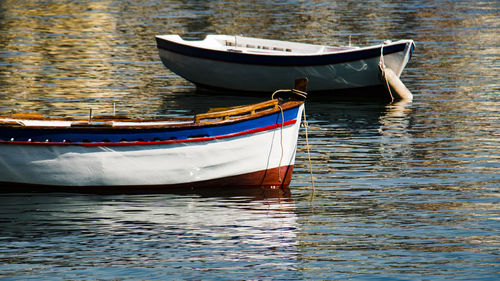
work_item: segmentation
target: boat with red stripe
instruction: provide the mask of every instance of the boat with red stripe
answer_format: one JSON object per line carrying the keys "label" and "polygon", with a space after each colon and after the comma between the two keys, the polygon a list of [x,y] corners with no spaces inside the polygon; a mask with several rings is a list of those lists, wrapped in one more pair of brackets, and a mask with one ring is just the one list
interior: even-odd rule
{"label": "boat with red stripe", "polygon": [[299,89],[305,89],[300,79],[295,90],[279,91],[281,96],[256,104],[226,108],[217,108],[190,118],[151,119],[143,120],[113,116],[91,116],[87,119],[48,118],[35,114],[17,114],[0,117],[0,184],[46,190],[52,188],[61,191],[102,191],[146,189],[153,190],[167,190],[171,188],[180,188],[248,186],[286,187],[290,184],[295,158],[298,134],[304,107],[305,92]]}

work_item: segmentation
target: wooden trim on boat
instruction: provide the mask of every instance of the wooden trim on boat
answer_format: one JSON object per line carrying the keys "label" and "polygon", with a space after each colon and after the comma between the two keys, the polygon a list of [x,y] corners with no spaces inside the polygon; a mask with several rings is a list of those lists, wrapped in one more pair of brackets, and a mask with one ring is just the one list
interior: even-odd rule
{"label": "wooden trim on boat", "polygon": [[[190,118],[173,118],[151,119],[138,119],[125,116],[116,116],[116,119],[111,116],[98,116],[92,117],[92,120],[77,118],[54,118],[46,117],[40,114],[28,114],[30,113],[15,114],[8,116],[0,116],[0,127],[7,128],[19,127],[25,129],[44,129],[65,130],[69,129],[78,130],[100,130],[104,129],[121,130],[146,129],[171,129],[200,127],[217,125],[223,122],[237,122],[259,118],[267,114],[273,114],[281,109],[285,111],[298,106],[304,102],[292,100],[280,103],[280,99],[274,99],[255,104],[240,106],[217,108],[213,108],[204,113],[198,114]],[[48,123],[44,124],[31,125],[26,122],[30,120],[51,121],[60,121],[67,122],[67,125],[53,126]],[[174,123],[165,124],[161,123],[166,121]],[[121,121],[120,125],[115,124],[116,121]]]}
{"label": "wooden trim on boat", "polygon": [[279,100],[274,99],[272,100],[251,105],[228,108],[213,109],[209,110],[209,112],[201,114],[197,114],[195,117],[195,124],[200,124],[201,120],[208,119],[221,119],[226,120],[231,117],[245,115],[252,115],[259,111],[262,111],[268,109],[278,109]]}
{"label": "wooden trim on boat", "polygon": [[0,127],[24,127],[25,125],[22,121],[18,120],[0,120]]}
{"label": "wooden trim on boat", "polygon": [[21,119],[36,120],[40,119],[44,119],[45,118],[44,115],[36,113],[26,113],[23,112],[19,113],[15,113],[11,115],[12,118]]}
{"label": "wooden trim on boat", "polygon": [[113,122],[111,121],[97,121],[99,122],[91,121],[93,122],[85,121],[73,121],[70,126],[73,127],[113,127]]}

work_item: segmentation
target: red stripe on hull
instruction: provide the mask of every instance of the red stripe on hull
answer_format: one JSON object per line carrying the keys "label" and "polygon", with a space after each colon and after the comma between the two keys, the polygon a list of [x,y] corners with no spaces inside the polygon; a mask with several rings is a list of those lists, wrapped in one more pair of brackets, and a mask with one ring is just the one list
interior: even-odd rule
{"label": "red stripe on hull", "polygon": [[209,141],[241,136],[258,133],[282,127],[286,127],[290,125],[296,124],[297,120],[296,119],[288,121],[267,126],[240,132],[224,135],[209,137],[194,138],[190,139],[182,140],[149,141],[118,142],[91,142],[87,143],[79,142],[41,142],[19,141],[0,141],[0,144],[34,145],[45,146],[68,146],[73,145],[91,147],[104,146],[102,147],[111,146],[127,146],[150,145],[172,144],[175,143],[188,143]]}
{"label": "red stripe on hull", "polygon": [[39,192],[60,192],[79,193],[102,194],[131,194],[150,193],[203,194],[223,194],[244,195],[250,192],[267,192],[275,190],[283,197],[283,193],[288,194],[288,187],[291,181],[294,165],[271,169],[217,179],[179,184],[155,185],[117,186],[56,186],[16,183],[0,182],[0,193]]}

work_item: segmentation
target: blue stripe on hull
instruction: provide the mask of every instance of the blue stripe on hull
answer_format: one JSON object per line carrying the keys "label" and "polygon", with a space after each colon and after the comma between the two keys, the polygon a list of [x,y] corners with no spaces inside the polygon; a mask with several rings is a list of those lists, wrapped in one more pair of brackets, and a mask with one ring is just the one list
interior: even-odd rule
{"label": "blue stripe on hull", "polygon": [[[11,141],[52,142],[71,142],[75,143],[82,142],[133,142],[142,141],[146,142],[155,141],[179,141],[197,138],[210,138],[242,132],[282,123],[281,111],[273,114],[253,119],[236,122],[232,122],[227,124],[174,128],[127,129],[117,127],[113,128],[40,128],[19,127],[15,128],[4,127],[0,127],[0,141]],[[296,119],[299,107],[283,110],[284,122]]]}

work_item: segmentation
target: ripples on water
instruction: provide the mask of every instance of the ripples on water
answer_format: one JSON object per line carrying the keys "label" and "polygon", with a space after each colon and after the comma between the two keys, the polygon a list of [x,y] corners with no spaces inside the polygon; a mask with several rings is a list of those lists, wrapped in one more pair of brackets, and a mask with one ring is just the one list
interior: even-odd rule
{"label": "ripples on water", "polygon": [[[264,271],[272,271],[277,264],[285,271],[292,271],[296,261],[297,245],[296,232],[298,228],[292,204],[286,198],[278,198],[262,200],[245,198],[204,198],[196,196],[156,195],[84,196],[52,194],[51,196],[23,196],[22,203],[19,197],[5,196],[1,198],[3,207],[1,216],[3,245],[8,245],[2,251],[4,256],[2,270],[4,276],[16,273],[24,278],[31,275],[44,277],[57,276],[62,272],[65,279],[90,278],[114,279],[133,278],[147,280],[152,278],[193,279],[214,278],[230,268],[230,279],[246,279],[245,275],[252,268]],[[279,277],[281,272],[274,272]]]}
{"label": "ripples on water", "polygon": [[165,69],[159,60],[154,39],[155,34],[178,33],[187,38],[201,38],[208,33],[238,34],[335,45],[347,43],[350,34],[354,44],[378,43],[386,39],[412,38],[416,41],[417,49],[402,78],[415,97],[411,104],[387,104],[361,100],[310,100],[307,105],[308,131],[315,187],[311,188],[305,133],[301,134],[294,176],[289,193],[271,195],[258,190],[256,195],[211,196],[166,194],[109,196],[54,194],[0,195],[0,278],[25,279],[38,277],[68,279],[333,279],[499,279],[498,261],[500,241],[498,189],[500,185],[499,125],[500,115],[499,10],[497,1],[234,1],[0,1],[0,114],[22,111],[35,111],[52,116],[86,115],[90,107],[99,113],[111,113],[114,102],[118,112],[138,116],[186,116],[205,109],[261,101],[261,97],[215,95],[210,96],[196,92],[192,85]]}

